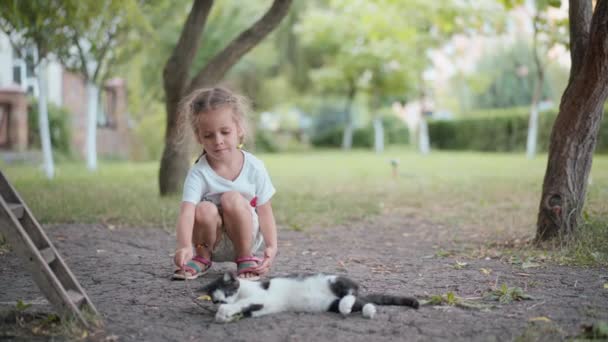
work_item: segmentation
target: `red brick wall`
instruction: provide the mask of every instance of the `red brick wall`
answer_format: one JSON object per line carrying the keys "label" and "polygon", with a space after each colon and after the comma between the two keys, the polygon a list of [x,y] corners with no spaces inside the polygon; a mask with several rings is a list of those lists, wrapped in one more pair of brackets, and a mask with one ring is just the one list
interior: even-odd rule
{"label": "red brick wall", "polygon": [[[128,125],[126,83],[121,79],[112,79],[107,81],[102,89],[105,92],[113,92],[115,100],[113,105],[106,104],[106,108],[114,108],[113,113],[106,113],[113,118],[112,125],[104,127],[97,127],[97,147],[98,157],[111,157],[128,158],[130,154],[130,129]],[[63,78],[63,105],[73,114],[72,121],[72,147],[74,152],[84,159],[86,151],[86,139],[87,95],[86,86],[83,78],[78,75],[64,71]],[[102,96],[108,101],[110,101],[111,96]]]}
{"label": "red brick wall", "polygon": [[22,152],[26,150],[28,146],[28,131],[27,100],[24,92],[18,87],[10,86],[0,89],[0,105],[2,105],[5,112],[4,115],[8,115],[7,131],[8,137],[5,137],[8,141],[11,150],[19,152]]}
{"label": "red brick wall", "polygon": [[86,121],[87,99],[86,87],[83,78],[76,74],[65,71],[63,73],[62,88],[62,105],[67,108],[72,115],[71,125],[72,143],[72,150],[77,156],[84,157],[86,149]]}

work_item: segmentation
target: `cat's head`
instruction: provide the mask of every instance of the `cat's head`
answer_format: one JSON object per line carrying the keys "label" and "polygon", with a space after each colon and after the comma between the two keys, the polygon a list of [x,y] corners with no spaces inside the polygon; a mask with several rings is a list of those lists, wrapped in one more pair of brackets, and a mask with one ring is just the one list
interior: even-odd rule
{"label": "cat's head", "polygon": [[203,287],[201,291],[211,297],[212,303],[234,303],[238,294],[240,283],[235,273],[233,272],[227,272],[220,277],[208,284]]}

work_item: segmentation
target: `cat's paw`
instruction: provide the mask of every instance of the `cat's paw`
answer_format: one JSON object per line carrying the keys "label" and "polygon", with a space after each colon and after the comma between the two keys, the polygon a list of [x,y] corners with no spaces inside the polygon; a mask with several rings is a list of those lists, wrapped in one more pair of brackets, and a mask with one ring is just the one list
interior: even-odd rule
{"label": "cat's paw", "polygon": [[352,295],[346,295],[340,300],[339,305],[339,312],[343,315],[347,315],[351,313],[352,312],[352,308],[356,300],[356,298]]}
{"label": "cat's paw", "polygon": [[376,314],[376,307],[372,303],[368,303],[364,305],[362,309],[362,313],[363,317],[370,318],[368,319],[373,319]]}
{"label": "cat's paw", "polygon": [[227,323],[239,319],[241,315],[240,314],[241,312],[239,307],[233,305],[227,304],[223,304],[219,306],[219,307],[217,312],[215,316],[215,321],[221,323]]}

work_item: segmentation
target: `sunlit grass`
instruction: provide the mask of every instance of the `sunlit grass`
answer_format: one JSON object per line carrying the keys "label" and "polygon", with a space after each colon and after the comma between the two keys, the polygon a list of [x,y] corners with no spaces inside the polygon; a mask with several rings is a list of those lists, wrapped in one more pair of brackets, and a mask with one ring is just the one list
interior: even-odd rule
{"label": "sunlit grass", "polygon": [[[542,182],[547,158],[543,156],[528,161],[523,154],[459,153],[434,152],[425,157],[406,149],[392,148],[382,154],[365,151],[320,151],[289,154],[269,154],[257,155],[265,162],[278,191],[272,201],[278,223],[284,228],[303,229],[313,226],[329,226],[389,212],[411,215],[454,228],[455,237],[463,240],[480,235],[503,238],[533,234]],[[160,198],[158,194],[158,163],[101,162],[98,172],[90,173],[82,163],[66,163],[57,165],[57,178],[51,181],[45,179],[40,169],[33,166],[0,165],[9,178],[42,223],[82,222],[130,226],[151,226],[173,229],[180,200],[179,196]],[[605,219],[608,215],[608,157],[595,155],[586,211],[591,218]],[[399,160],[399,177],[392,178],[390,162],[394,157]]]}

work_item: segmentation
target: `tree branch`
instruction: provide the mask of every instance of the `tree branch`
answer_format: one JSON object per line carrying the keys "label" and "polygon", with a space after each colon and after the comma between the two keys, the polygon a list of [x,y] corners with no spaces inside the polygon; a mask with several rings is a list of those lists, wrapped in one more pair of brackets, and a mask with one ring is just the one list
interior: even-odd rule
{"label": "tree branch", "polygon": [[117,31],[113,31],[108,34],[108,38],[106,42],[102,47],[98,56],[96,56],[97,61],[97,65],[93,75],[91,79],[92,82],[95,83],[97,82],[100,71],[102,68],[104,59],[117,34]]}
{"label": "tree branch", "polygon": [[165,65],[163,72],[163,77],[165,92],[169,103],[173,102],[177,103],[179,101],[188,78],[188,74],[193,60],[198,50],[202,33],[209,13],[213,4],[213,0],[195,0],[182,31],[178,42],[173,51],[173,53]]}
{"label": "tree branch", "polygon": [[240,58],[254,47],[270,33],[281,21],[285,16],[293,0],[274,0],[273,4],[265,14],[248,29],[244,31],[208,62],[206,66],[193,78],[188,87],[188,91],[192,91],[196,88],[214,83],[220,80],[223,76]]}
{"label": "tree branch", "polygon": [[569,0],[569,16],[570,46],[572,65],[570,75],[570,80],[577,75],[581,68],[585,53],[589,45],[589,38],[593,8],[592,0]]}
{"label": "tree branch", "polygon": [[589,39],[589,52],[605,65],[608,57],[608,0],[599,0],[596,5],[591,24],[591,31]]}
{"label": "tree branch", "polygon": [[80,71],[85,78],[85,82],[89,80],[89,75],[87,67],[87,61],[83,50],[78,39],[78,35],[76,33],[73,37],[74,45],[77,47],[81,64]]}

